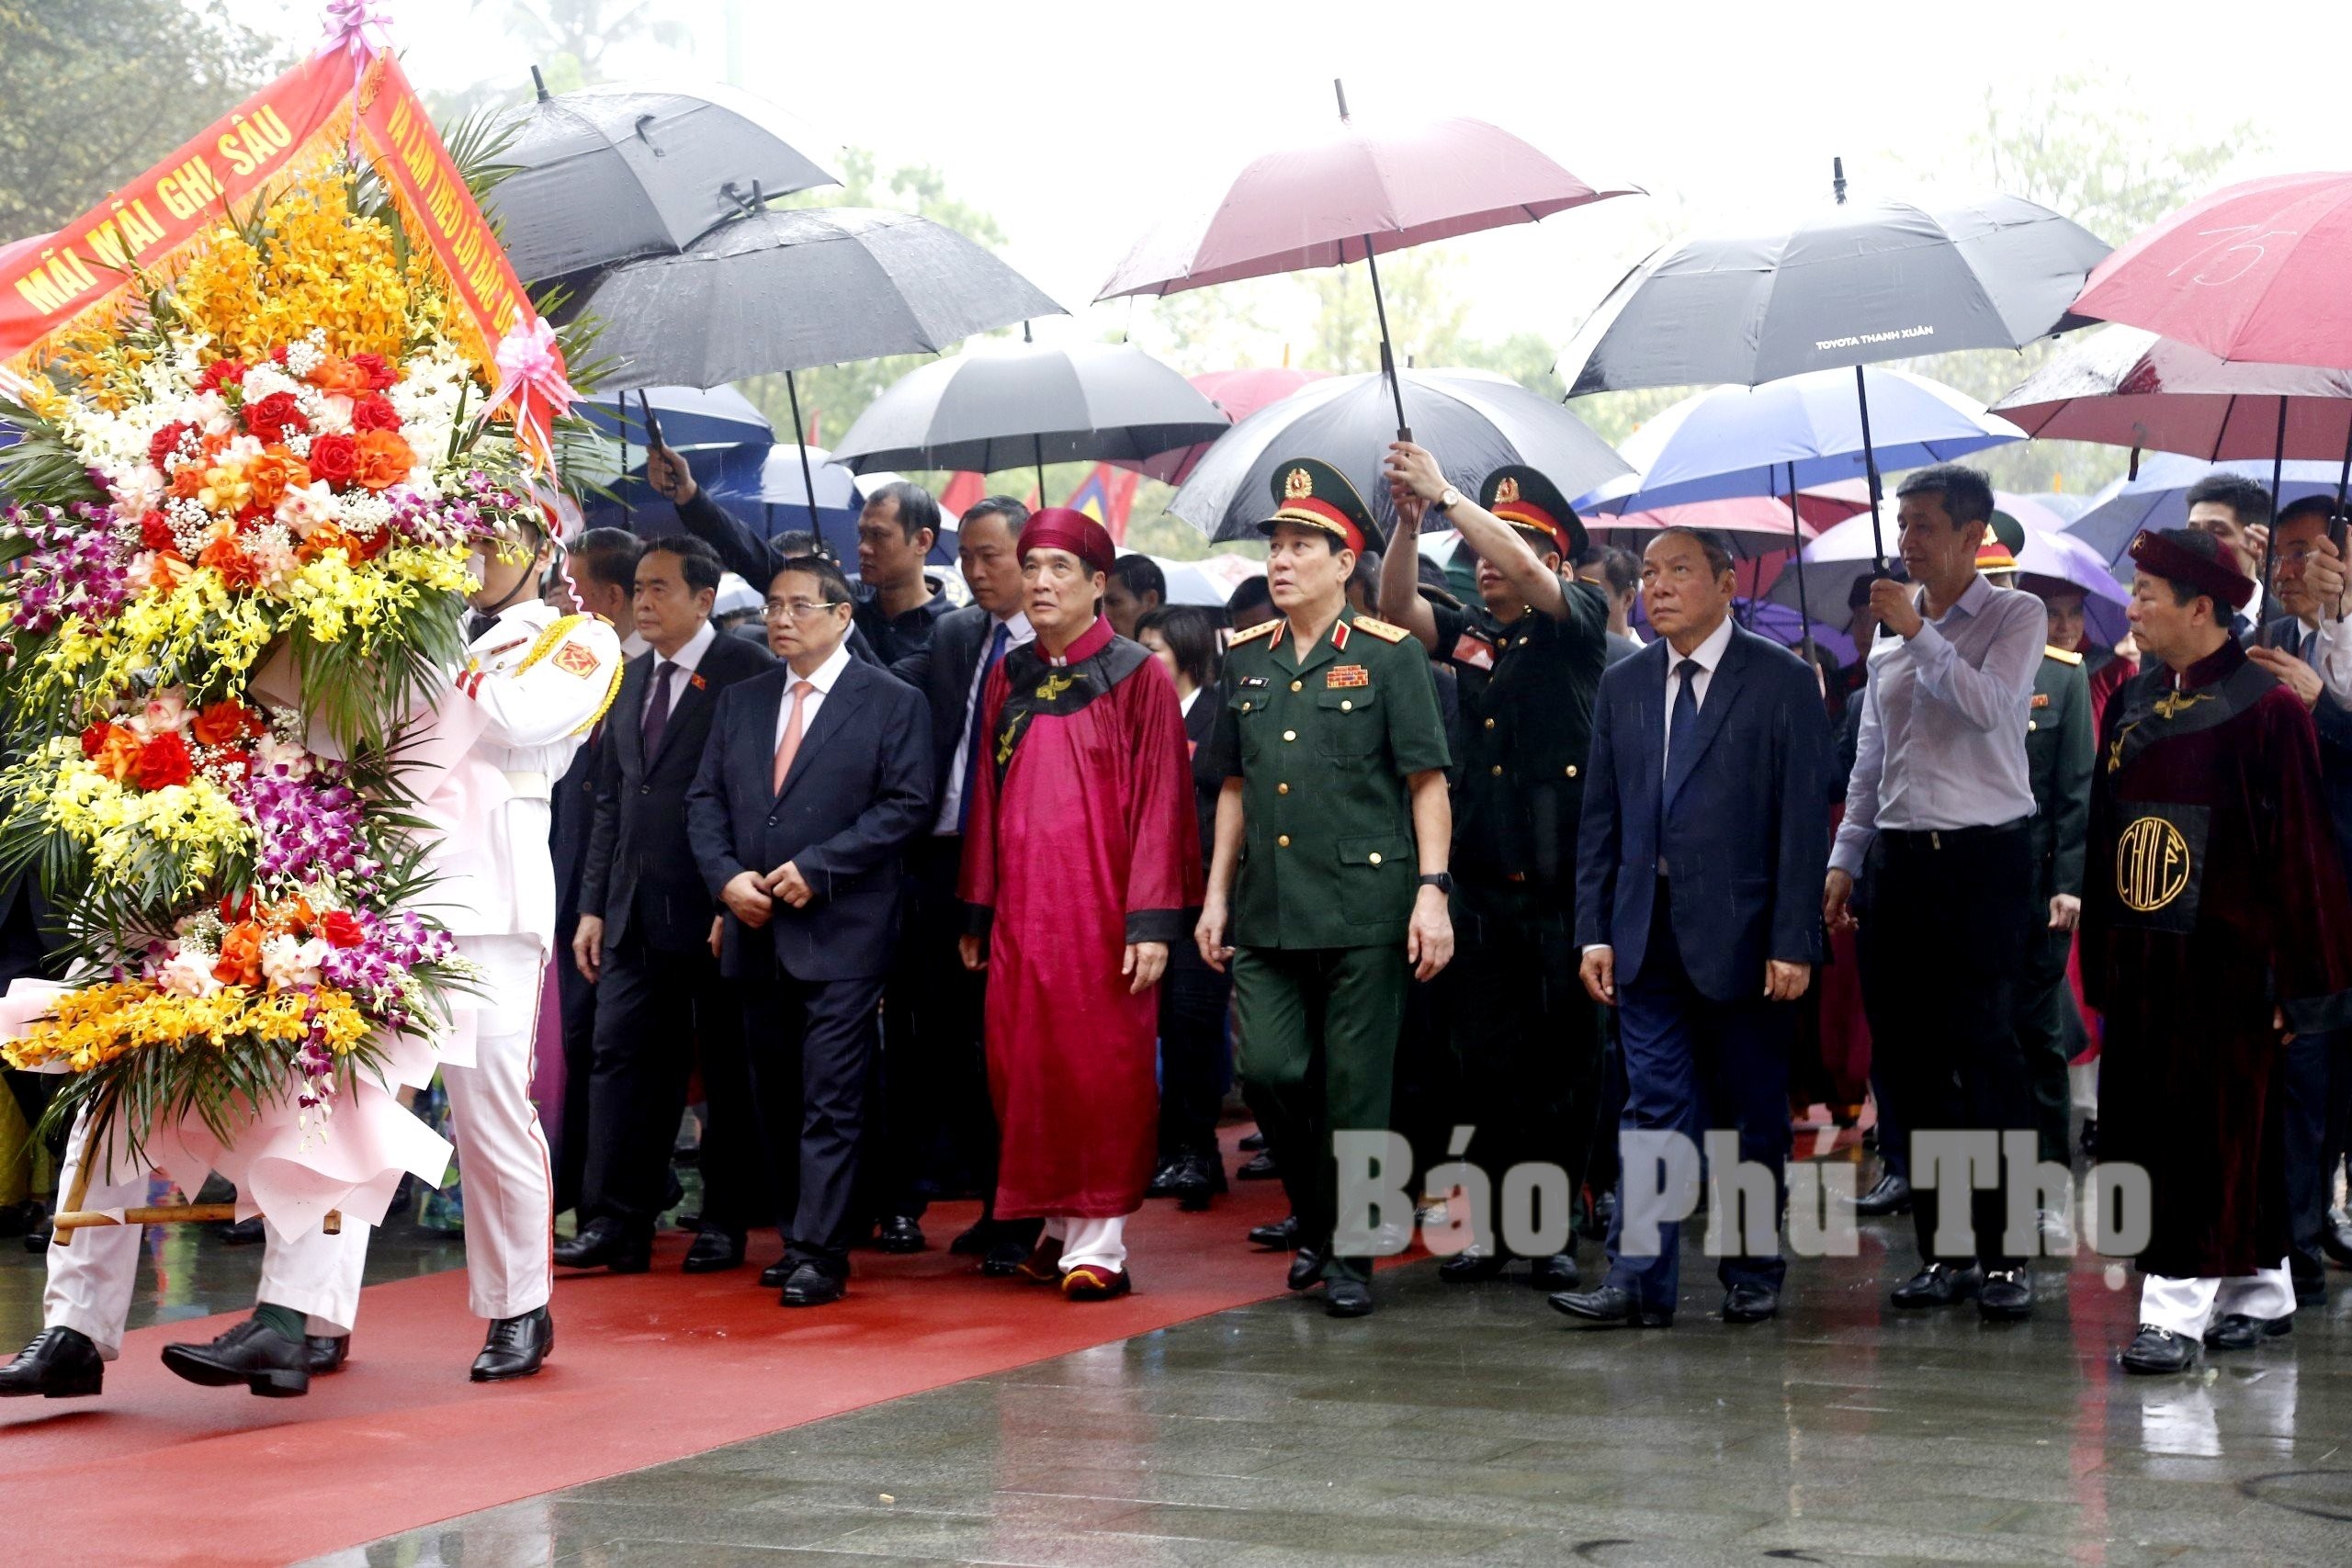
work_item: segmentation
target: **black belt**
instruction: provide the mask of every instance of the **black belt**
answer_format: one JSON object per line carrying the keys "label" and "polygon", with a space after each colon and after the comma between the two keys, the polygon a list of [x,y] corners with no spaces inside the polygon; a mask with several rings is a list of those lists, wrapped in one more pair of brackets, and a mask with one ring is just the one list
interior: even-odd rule
{"label": "black belt", "polygon": [[1939,851],[1977,844],[2025,830],[2034,818],[2026,816],[2006,823],[1936,829],[1877,829],[1877,837],[1894,846],[1915,850]]}

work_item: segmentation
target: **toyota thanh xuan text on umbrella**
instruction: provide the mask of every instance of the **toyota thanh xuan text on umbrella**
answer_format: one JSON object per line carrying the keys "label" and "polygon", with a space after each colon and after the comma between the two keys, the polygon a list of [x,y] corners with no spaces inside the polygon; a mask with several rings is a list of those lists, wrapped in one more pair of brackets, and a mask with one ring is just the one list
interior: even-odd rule
{"label": "toyota thanh xuan text on umbrella", "polygon": [[1639,186],[1592,186],[1525,141],[1487,122],[1457,116],[1414,126],[1380,126],[1351,117],[1342,85],[1335,81],[1340,123],[1323,137],[1259,155],[1228,182],[1215,203],[1166,219],[1135,246],[1098,293],[1097,299],[1170,293],[1279,273],[1365,262],[1380,330],[1381,372],[1387,377],[1398,437],[1411,438],[1375,257],[1379,254],[1547,216],[1612,197],[1639,193]]}
{"label": "toyota thanh xuan text on umbrella", "polygon": [[1935,212],[1892,201],[1845,205],[1846,183],[1840,163],[1834,180],[1839,204],[1782,235],[1692,240],[1650,259],[1622,281],[1579,332],[1562,361],[1571,397],[1607,390],[1722,383],[1756,385],[1810,371],[1852,368],[1879,560],[1885,559],[1868,392],[1860,370],[1867,365],[1968,348],[2015,347],[2082,323],[2067,310],[2082,279],[2107,251],[2105,243],[2069,220],[2030,202],[2002,196]]}

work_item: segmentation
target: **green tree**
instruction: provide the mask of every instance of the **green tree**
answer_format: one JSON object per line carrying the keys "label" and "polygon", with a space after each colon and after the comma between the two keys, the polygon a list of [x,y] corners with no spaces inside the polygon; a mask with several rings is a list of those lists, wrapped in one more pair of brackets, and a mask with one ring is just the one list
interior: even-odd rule
{"label": "green tree", "polygon": [[666,48],[683,47],[691,36],[685,24],[670,16],[666,0],[474,0],[474,11],[496,10],[507,33],[524,47],[545,74],[550,91],[562,91],[607,80],[603,67],[608,52],[626,53],[628,46],[648,40]]}
{"label": "green tree", "polygon": [[0,0],[0,237],[16,238],[53,229],[92,207],[106,193],[152,166],[283,68],[285,60],[273,41],[232,21],[220,0],[85,0],[43,5]]}

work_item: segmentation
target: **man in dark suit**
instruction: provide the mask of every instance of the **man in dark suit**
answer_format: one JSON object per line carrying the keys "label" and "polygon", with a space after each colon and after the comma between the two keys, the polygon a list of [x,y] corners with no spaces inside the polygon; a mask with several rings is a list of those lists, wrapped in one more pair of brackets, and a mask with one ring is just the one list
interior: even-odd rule
{"label": "man in dark suit", "polygon": [[935,816],[909,849],[906,931],[886,998],[883,1104],[869,1184],[885,1250],[913,1250],[924,1245],[920,1224],[931,1190],[969,1184],[984,1196],[982,1221],[954,1239],[954,1251],[982,1256],[984,1272],[1009,1276],[1025,1259],[1040,1234],[1040,1220],[997,1222],[990,1215],[999,1145],[982,1043],[985,972],[966,972],[956,951],[967,916],[956,891],[973,773],[979,761],[975,740],[987,674],[1007,653],[1031,641],[1016,541],[1029,513],[1020,501],[995,495],[967,510],[959,525],[960,569],[975,603],[941,618],[928,644],[893,665],[893,672],[922,693],[928,701]]}
{"label": "man in dark suit", "polygon": [[737,1021],[710,946],[715,904],[696,872],[685,831],[684,797],[697,773],[721,693],[775,665],[767,651],[718,633],[708,619],[722,569],[715,551],[694,536],[672,536],[649,544],[635,568],[634,621],[650,649],[628,662],[601,750],[595,812],[584,861],[572,961],[598,992],[580,1233],[555,1248],[559,1264],[634,1272],[649,1268],[651,1234],[667,1197],[670,1155],[683,1112],[695,1041],[702,1043],[711,1126],[704,1140],[702,1229],[685,1259],[690,1273],[739,1266],[759,1176]]}
{"label": "man in dark suit", "polygon": [[[574,964],[559,962],[550,966],[558,987],[565,1074],[564,1104],[555,1125],[556,1212],[578,1208],[589,1137],[589,1100],[594,1073],[595,988]],[[609,715],[596,725],[550,795],[550,847],[557,888],[556,942],[560,953],[571,953],[576,934],[582,881],[605,739],[609,732]],[[621,630],[623,658],[635,659],[647,649],[634,630],[631,610],[636,567],[644,544],[637,536],[620,528],[597,528],[584,532],[569,550],[570,581],[579,608],[597,615]]]}
{"label": "man in dark suit", "polygon": [[[1736,1190],[1720,1161],[1715,1213],[1749,1239],[1745,1256],[1726,1256],[1720,1269],[1727,1323],[1774,1316],[1785,1268],[1776,1238],[1789,1140],[1788,1059],[1796,1008],[1826,946],[1816,889],[1826,864],[1826,719],[1813,671],[1795,655],[1736,626],[1729,618],[1736,581],[1730,556],[1714,536],[1668,528],[1649,543],[1642,570],[1645,607],[1658,639],[1603,674],[1597,699],[1577,867],[1577,923],[1584,983],[1596,999],[1618,1008],[1628,1084],[1623,1181],[1637,1184],[1621,1198],[1608,1235],[1609,1272],[1600,1290],[1549,1298],[1566,1314],[1607,1325],[1670,1325],[1679,1293],[1679,1224],[1658,1223],[1654,1243],[1639,1233],[1679,1205],[1659,1201],[1657,1142],[1670,1133],[1690,1140],[1693,1177],[1702,1130],[1727,1117],[1738,1129],[1738,1164],[1770,1169],[1770,1194]],[[1709,1086],[1722,1097],[1709,1113]]]}
{"label": "man in dark suit", "polygon": [[689,840],[707,890],[725,905],[721,969],[741,983],[752,1085],[788,1251],[762,1279],[781,1285],[783,1304],[812,1307],[840,1299],[846,1277],[855,1179],[865,1136],[866,1090],[879,1044],[879,1004],[897,943],[904,851],[933,819],[933,772],[928,716],[915,689],[847,653],[853,600],[848,582],[830,561],[806,557],[786,563],[770,582],[765,607],[772,648],[786,664],[726,694],[687,806]]}

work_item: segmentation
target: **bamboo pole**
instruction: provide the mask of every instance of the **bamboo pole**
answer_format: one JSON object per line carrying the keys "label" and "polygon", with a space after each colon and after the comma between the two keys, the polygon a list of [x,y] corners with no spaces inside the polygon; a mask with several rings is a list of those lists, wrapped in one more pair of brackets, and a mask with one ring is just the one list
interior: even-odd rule
{"label": "bamboo pole", "polygon": [[[185,1224],[233,1221],[237,1215],[235,1203],[189,1203],[186,1204],[134,1207],[125,1210],[121,1221],[103,1211],[81,1211],[78,1207],[54,1215],[51,1223],[55,1231],[69,1234],[77,1229],[120,1224]],[[340,1235],[342,1219],[339,1211],[330,1211],[322,1220],[322,1230],[328,1235]],[[77,1190],[73,1201],[78,1203],[82,1194]]]}

